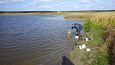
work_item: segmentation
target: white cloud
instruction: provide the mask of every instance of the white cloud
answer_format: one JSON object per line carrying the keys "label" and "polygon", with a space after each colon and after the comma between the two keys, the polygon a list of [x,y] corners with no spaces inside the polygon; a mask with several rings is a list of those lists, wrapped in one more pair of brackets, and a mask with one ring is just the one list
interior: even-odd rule
{"label": "white cloud", "polygon": [[52,2],[52,0],[35,0],[33,1],[42,2]]}
{"label": "white cloud", "polygon": [[41,3],[43,4],[44,3],[52,3],[61,2],[65,0],[31,0],[32,2],[32,4],[37,5]]}
{"label": "white cloud", "polygon": [[61,2],[65,0],[31,0],[35,3],[42,3],[47,2],[45,3],[54,2]]}
{"label": "white cloud", "polygon": [[26,0],[0,0],[0,3],[11,3],[22,2]]}
{"label": "white cloud", "polygon": [[91,2],[93,0],[79,0],[79,2]]}
{"label": "white cloud", "polygon": [[96,3],[101,3],[103,1],[99,0],[80,0],[77,2],[89,3],[91,2]]}
{"label": "white cloud", "polygon": [[47,6],[43,5],[45,6],[41,6],[38,8],[52,8],[54,6]]}

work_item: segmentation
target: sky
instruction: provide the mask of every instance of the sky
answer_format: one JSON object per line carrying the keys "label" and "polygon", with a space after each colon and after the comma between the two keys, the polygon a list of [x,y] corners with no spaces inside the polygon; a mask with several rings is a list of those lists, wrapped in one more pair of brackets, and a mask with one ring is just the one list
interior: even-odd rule
{"label": "sky", "polygon": [[0,0],[0,11],[77,11],[92,10],[115,10],[115,0]]}

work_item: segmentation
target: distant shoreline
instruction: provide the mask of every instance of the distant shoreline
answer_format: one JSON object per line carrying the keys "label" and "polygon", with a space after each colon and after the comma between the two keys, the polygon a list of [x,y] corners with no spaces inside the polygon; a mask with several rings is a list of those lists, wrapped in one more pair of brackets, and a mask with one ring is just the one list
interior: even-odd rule
{"label": "distant shoreline", "polygon": [[85,20],[95,15],[99,15],[108,14],[112,14],[110,15],[115,14],[115,10],[101,10],[99,11],[4,11],[6,12],[0,11],[0,15],[62,15],[66,17],[63,17],[67,20]]}
{"label": "distant shoreline", "polygon": [[0,13],[11,12],[17,13],[15,12],[20,13],[18,12],[24,13],[29,12],[27,13],[32,12],[110,12],[115,11],[115,10],[84,10],[80,11],[0,11]]}

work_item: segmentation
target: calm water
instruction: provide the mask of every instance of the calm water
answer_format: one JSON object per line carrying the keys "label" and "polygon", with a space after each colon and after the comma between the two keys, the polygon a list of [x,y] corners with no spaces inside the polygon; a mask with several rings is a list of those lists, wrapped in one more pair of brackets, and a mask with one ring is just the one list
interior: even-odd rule
{"label": "calm water", "polygon": [[63,16],[45,15],[17,15],[9,16],[11,15],[6,15],[4,16],[0,16],[0,65],[60,65],[62,58],[62,56],[67,56],[69,52],[72,48],[73,47],[73,43],[72,42],[68,42],[66,38],[66,33],[70,28],[72,23],[74,23],[75,22],[65,20]]}

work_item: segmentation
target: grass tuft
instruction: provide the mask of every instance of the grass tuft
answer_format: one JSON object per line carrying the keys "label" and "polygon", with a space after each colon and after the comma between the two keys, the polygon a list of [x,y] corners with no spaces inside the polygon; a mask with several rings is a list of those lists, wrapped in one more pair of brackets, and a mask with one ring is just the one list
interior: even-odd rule
{"label": "grass tuft", "polygon": [[108,65],[109,61],[108,60],[108,54],[103,52],[99,53],[99,51],[97,55],[96,53],[96,56],[93,61],[90,65]]}

